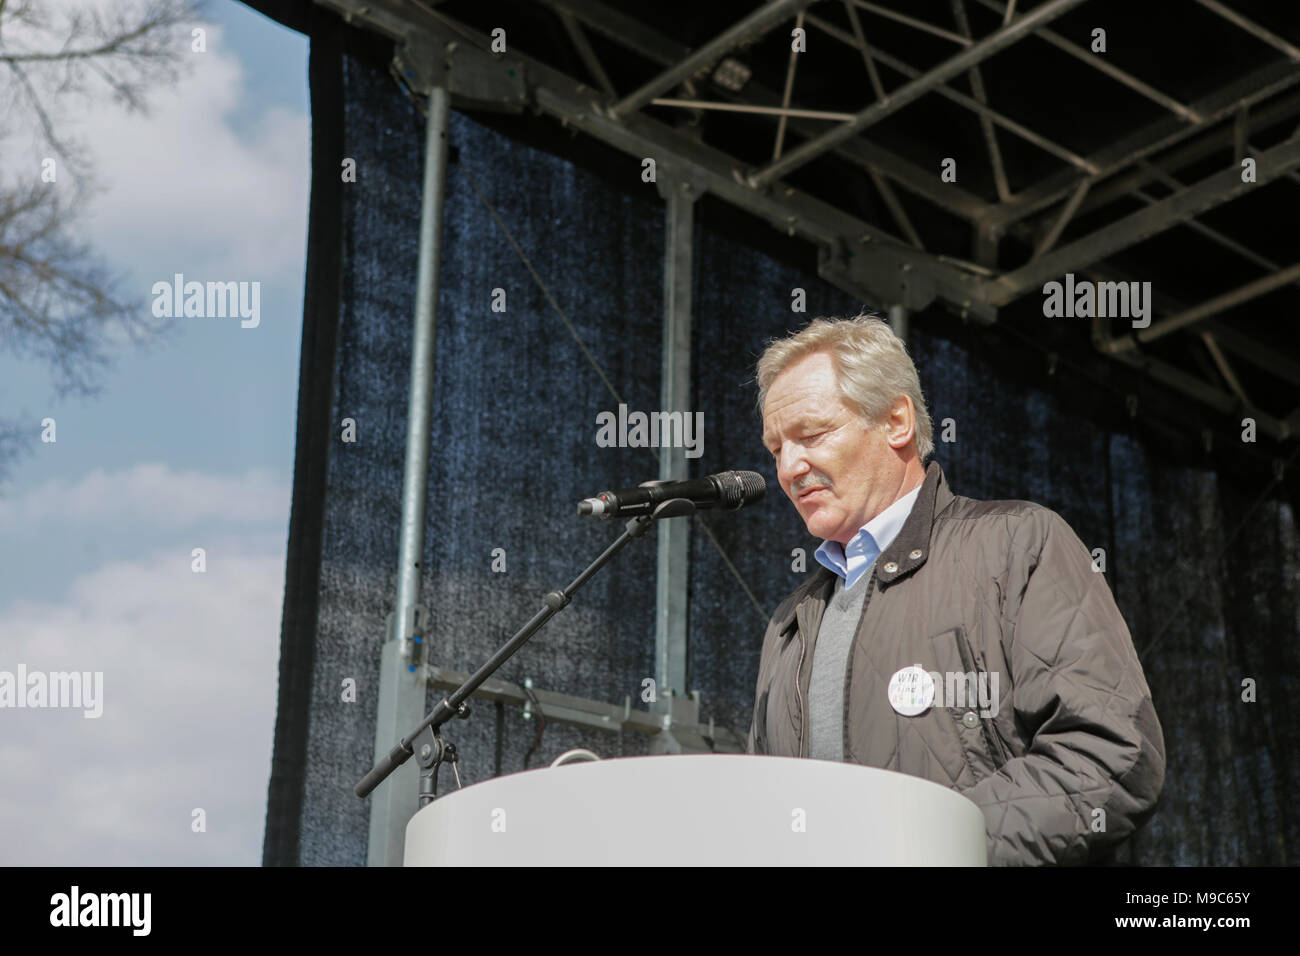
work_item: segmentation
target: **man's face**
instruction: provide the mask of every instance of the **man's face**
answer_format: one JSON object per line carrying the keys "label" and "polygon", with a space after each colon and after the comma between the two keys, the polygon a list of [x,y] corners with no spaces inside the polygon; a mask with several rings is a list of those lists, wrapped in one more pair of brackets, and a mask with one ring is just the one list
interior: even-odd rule
{"label": "man's face", "polygon": [[821,351],[807,356],[786,368],[772,383],[765,398],[763,442],[775,459],[779,484],[803,519],[810,534],[846,545],[864,524],[895,500],[901,475],[899,458],[880,427],[866,428],[840,396],[832,357]]}

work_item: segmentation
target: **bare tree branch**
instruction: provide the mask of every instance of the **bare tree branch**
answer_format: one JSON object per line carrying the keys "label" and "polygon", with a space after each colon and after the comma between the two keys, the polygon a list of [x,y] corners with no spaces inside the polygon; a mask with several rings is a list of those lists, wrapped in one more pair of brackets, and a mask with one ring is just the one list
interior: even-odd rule
{"label": "bare tree branch", "polygon": [[[121,278],[110,273],[86,244],[75,240],[75,212],[94,187],[90,151],[62,127],[67,111],[94,108],[108,96],[131,112],[147,112],[151,91],[176,83],[188,62],[189,38],[179,29],[200,19],[201,5],[193,0],[116,0],[87,8],[35,0],[0,0],[0,141],[15,128],[35,129],[37,149],[54,154],[72,175],[73,188],[35,180],[0,184],[0,350],[21,358],[35,358],[51,367],[56,394],[88,396],[98,393],[97,378],[118,346],[157,344],[175,328],[154,323],[143,297],[124,298],[119,292]],[[30,450],[33,422],[0,419],[0,485],[22,449]]]}
{"label": "bare tree branch", "polygon": [[[27,110],[38,118],[46,143],[65,164],[83,174],[86,168],[79,155],[86,151],[78,142],[57,135],[54,105],[72,101],[85,106],[101,96],[105,89],[131,112],[147,112],[149,90],[176,84],[187,62],[188,44],[180,28],[200,17],[201,4],[193,0],[118,0],[103,10],[38,6],[30,0],[12,0],[0,6],[0,67],[14,78],[12,109]],[[13,24],[21,24],[22,30],[9,29]]]}

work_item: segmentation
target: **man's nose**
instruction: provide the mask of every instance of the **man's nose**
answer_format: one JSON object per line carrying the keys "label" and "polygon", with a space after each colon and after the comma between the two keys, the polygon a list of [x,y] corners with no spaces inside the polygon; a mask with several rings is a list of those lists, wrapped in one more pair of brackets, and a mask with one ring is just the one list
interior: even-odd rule
{"label": "man's nose", "polygon": [[805,474],[810,470],[802,450],[796,447],[788,450],[782,449],[778,464],[778,478],[781,483],[787,486]]}

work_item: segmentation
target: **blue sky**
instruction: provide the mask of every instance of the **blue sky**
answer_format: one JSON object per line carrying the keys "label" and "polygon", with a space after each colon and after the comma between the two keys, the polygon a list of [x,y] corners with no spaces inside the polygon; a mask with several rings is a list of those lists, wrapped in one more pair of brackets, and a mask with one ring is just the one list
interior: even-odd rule
{"label": "blue sky", "polygon": [[[239,317],[168,318],[169,335],[155,348],[117,347],[95,398],[57,398],[50,368],[0,351],[0,418],[22,421],[28,444],[0,493],[0,671],[103,671],[103,715],[95,720],[68,709],[0,709],[0,864],[259,864],[275,712],[281,604],[293,458],[309,185],[308,40],[232,0],[207,0],[207,51],[189,54],[187,73],[175,87],[155,90],[149,116],[127,114],[106,97],[94,103],[60,104],[59,125],[86,143],[98,191],[78,213],[73,231],[122,280],[120,290],[150,307],[152,284],[182,272],[187,280],[260,282],[260,325],[242,329]],[[0,119],[0,184],[31,173],[43,154],[29,134],[33,119],[13,112]],[[57,442],[40,442],[40,420],[57,422]],[[191,551],[205,548],[206,571],[191,570]],[[204,811],[206,831],[193,831],[194,809]]]}

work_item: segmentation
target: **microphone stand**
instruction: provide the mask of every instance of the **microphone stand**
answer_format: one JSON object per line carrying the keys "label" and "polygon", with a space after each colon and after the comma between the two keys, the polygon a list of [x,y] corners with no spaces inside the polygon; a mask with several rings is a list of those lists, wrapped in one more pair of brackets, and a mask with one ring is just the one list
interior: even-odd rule
{"label": "microphone stand", "polygon": [[365,798],[384,780],[415,753],[414,744],[419,743],[420,789],[418,805],[422,808],[436,798],[437,773],[444,760],[451,764],[460,788],[455,745],[443,741],[439,728],[453,717],[467,719],[471,711],[467,698],[525,644],[546,622],[570,603],[573,594],[633,539],[643,536],[655,520],[695,514],[696,505],[688,499],[674,498],[659,503],[651,513],[638,515],[627,521],[624,532],[565,588],[548,592],[543,598],[544,606],[504,645],[448,697],[444,698],[424,720],[373,767],[354,787],[357,797]]}

